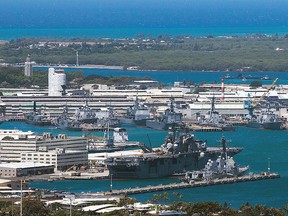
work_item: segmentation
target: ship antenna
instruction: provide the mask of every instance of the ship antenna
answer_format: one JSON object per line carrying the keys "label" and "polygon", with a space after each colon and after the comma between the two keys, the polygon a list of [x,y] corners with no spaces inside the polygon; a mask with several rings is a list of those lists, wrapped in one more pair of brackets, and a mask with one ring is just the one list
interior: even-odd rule
{"label": "ship antenna", "polygon": [[222,144],[223,152],[225,160],[227,160],[227,153],[226,138],[225,139],[224,135],[222,135],[221,142]]}

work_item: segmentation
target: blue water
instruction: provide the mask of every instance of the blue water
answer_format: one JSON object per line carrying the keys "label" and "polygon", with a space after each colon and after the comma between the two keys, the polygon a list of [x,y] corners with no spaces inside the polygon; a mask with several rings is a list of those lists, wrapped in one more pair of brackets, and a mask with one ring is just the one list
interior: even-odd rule
{"label": "blue water", "polygon": [[[256,172],[267,171],[268,163],[268,158],[270,158],[271,164],[271,171],[280,173],[281,177],[280,179],[225,185],[180,190],[178,191],[185,196],[183,200],[191,202],[206,201],[214,201],[222,203],[226,202],[234,208],[239,208],[243,203],[258,204],[266,205],[272,207],[283,207],[287,204],[288,176],[288,172],[287,168],[288,160],[287,153],[288,149],[287,140],[288,131],[272,131],[260,130],[243,127],[238,127],[236,132],[225,132],[226,138],[232,141],[228,145],[244,147],[243,151],[235,156],[235,160],[241,165],[250,165],[250,172]],[[83,181],[65,181],[43,182],[35,182],[31,183],[31,187],[55,190],[63,190],[76,193],[87,192],[93,192],[109,190],[110,184],[109,180],[87,180]],[[140,140],[148,144],[147,134],[149,134],[150,139],[154,147],[159,147],[167,133],[163,131],[156,131],[144,128],[126,127],[131,140]],[[178,182],[178,179],[172,178],[164,179],[134,180],[113,180],[113,188],[117,189],[137,186],[162,184]],[[70,135],[82,135],[82,132],[69,132],[60,130],[56,130],[51,127],[38,127],[32,126],[19,122],[6,122],[1,125],[1,129],[12,129],[17,128],[25,131],[30,130],[39,132],[50,131],[54,134],[63,133]],[[200,139],[207,139],[210,146],[220,145],[219,141],[223,133],[215,132],[206,133],[199,132],[194,135]],[[152,198],[152,193],[146,194],[134,195],[132,196],[143,202]],[[177,200],[172,194],[173,190],[170,193],[170,201]]]}
{"label": "blue water", "polygon": [[217,35],[240,35],[260,33],[273,34],[286,34],[288,31],[288,2],[284,0],[256,0],[252,1],[246,0],[201,0],[114,0],[85,0],[84,2],[80,0],[12,0],[1,0],[0,15],[0,39],[9,39],[29,36],[34,37],[110,37],[114,38],[133,37],[139,34],[157,36],[161,34],[176,35],[186,35],[201,36],[210,34]]}
{"label": "blue water", "polygon": [[163,35],[167,34],[171,37],[182,35],[189,35],[195,37],[205,36],[209,35],[220,36],[233,36],[235,35],[244,36],[252,34],[264,34],[273,35],[277,34],[280,35],[284,35],[288,33],[288,26],[275,26],[253,27],[221,27],[170,27],[172,28],[164,27],[128,27],[110,28],[106,27],[96,28],[50,28],[46,27],[40,28],[14,28],[0,28],[0,39],[4,40],[8,40],[26,37],[62,38],[82,38],[86,37],[91,38],[131,38],[135,37],[139,35],[158,37],[159,35]]}
{"label": "blue water", "polygon": [[[185,71],[187,72],[179,71],[133,71],[135,70],[130,71],[114,69],[94,69],[88,68],[82,69],[68,68],[64,68],[64,71],[67,72],[78,70],[82,70],[85,76],[91,75],[92,74],[96,74],[104,76],[133,76],[142,78],[146,76],[151,78],[159,82],[159,83],[163,83],[169,85],[173,85],[175,81],[188,81],[192,80],[196,83],[206,82],[207,83],[221,83],[221,78],[228,74],[233,77],[237,76],[240,72],[193,72]],[[271,84],[275,78],[278,78],[277,84],[288,84],[288,73],[284,72],[243,72],[242,75],[245,76],[251,75],[255,77],[264,77],[265,75],[269,76],[272,80],[259,80],[264,84]],[[245,82],[241,79],[225,79],[225,83],[230,84],[249,84],[254,80],[247,79]],[[34,68],[36,69],[48,71],[48,68],[40,67],[42,68]]]}

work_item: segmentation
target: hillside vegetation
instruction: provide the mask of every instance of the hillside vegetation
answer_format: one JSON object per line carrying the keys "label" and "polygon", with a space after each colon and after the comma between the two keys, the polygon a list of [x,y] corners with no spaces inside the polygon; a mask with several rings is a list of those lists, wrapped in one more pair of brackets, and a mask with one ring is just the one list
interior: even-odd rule
{"label": "hillside vegetation", "polygon": [[32,60],[40,64],[76,64],[76,51],[79,51],[79,64],[97,64],[111,66],[124,66],[124,68],[132,66],[137,66],[141,69],[146,70],[168,70],[191,71],[288,71],[288,36],[270,36],[260,35],[241,37],[218,37],[208,36],[204,38],[196,38],[180,36],[175,38],[160,35],[156,39],[141,35],[134,39],[90,39],[76,38],[67,40],[61,39],[27,38],[12,40],[5,44],[0,46],[0,58],[3,62],[12,63],[23,63],[29,53],[31,54]]}

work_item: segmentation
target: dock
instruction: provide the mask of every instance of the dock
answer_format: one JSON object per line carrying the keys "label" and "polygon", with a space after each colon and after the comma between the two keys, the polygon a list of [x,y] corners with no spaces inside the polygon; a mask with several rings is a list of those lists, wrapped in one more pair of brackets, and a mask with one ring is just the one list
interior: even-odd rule
{"label": "dock", "polygon": [[190,131],[195,132],[221,132],[222,130],[222,128],[216,127],[204,126],[197,124],[188,124],[187,127]]}
{"label": "dock", "polygon": [[118,190],[108,191],[110,192],[105,192],[106,195],[115,195],[128,194],[126,195],[139,194],[146,193],[163,191],[170,190],[175,190],[188,188],[203,187],[217,185],[226,184],[230,184],[244,182],[253,181],[266,180],[280,178],[280,175],[276,173],[263,173],[259,174],[254,174],[242,176],[241,177],[217,179],[211,180],[195,181],[188,183],[183,182],[164,185],[150,186],[131,188]]}

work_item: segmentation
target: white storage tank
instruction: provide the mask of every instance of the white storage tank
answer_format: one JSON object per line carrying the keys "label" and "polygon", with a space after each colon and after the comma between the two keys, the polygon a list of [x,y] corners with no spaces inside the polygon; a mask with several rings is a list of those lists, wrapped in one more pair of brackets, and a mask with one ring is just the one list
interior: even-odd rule
{"label": "white storage tank", "polygon": [[64,72],[64,70],[56,70],[53,68],[49,68],[48,81],[48,96],[61,96],[63,92],[63,90],[62,86],[66,85],[66,75]]}

